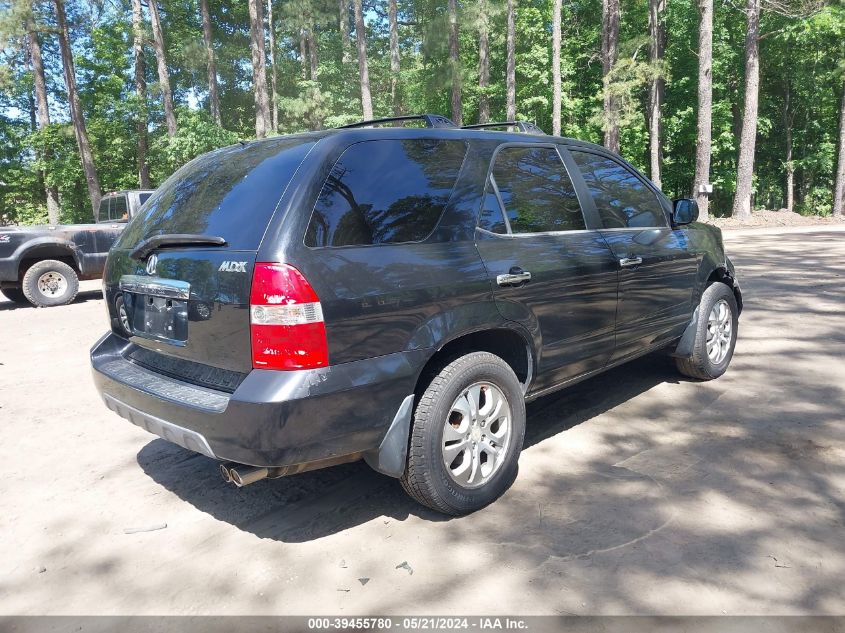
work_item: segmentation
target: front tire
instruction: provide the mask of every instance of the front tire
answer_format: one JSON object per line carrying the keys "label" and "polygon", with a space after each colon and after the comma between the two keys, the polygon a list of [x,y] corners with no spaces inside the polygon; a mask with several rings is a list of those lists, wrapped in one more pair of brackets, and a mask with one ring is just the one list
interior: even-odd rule
{"label": "front tire", "polygon": [[499,497],[514,480],[525,433],[525,405],[520,383],[510,366],[497,356],[486,352],[474,352],[461,357],[450,363],[436,375],[418,401],[413,421],[406,470],[400,480],[405,491],[418,502],[436,511],[451,515],[468,514],[486,506]]}
{"label": "front tire", "polygon": [[712,380],[724,374],[730,364],[737,339],[739,310],[733,291],[725,284],[716,281],[708,287],[703,294],[698,309],[698,320],[692,356],[688,358],[676,358],[677,369],[684,375],[701,380]]}
{"label": "front tire", "polygon": [[21,288],[4,288],[0,290],[0,294],[1,294],[11,301],[18,304],[24,304],[29,303]]}
{"label": "front tire", "polygon": [[49,307],[69,304],[76,297],[79,287],[79,282],[77,274],[69,265],[57,260],[43,260],[35,263],[28,269],[23,278],[22,289],[26,299],[36,307]]}

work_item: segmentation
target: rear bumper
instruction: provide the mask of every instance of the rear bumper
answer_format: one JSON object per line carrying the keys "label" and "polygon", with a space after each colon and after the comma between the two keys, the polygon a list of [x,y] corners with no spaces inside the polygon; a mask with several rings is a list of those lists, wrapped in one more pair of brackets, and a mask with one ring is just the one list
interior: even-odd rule
{"label": "rear bumper", "polygon": [[110,332],[91,348],[91,360],[95,385],[109,408],[130,421],[169,441],[214,458],[263,467],[280,467],[321,461],[364,452],[378,447],[404,399],[413,392],[418,371],[428,357],[425,350],[398,353],[314,370],[292,371],[253,370],[232,394],[189,384],[139,366],[124,357],[133,344]]}

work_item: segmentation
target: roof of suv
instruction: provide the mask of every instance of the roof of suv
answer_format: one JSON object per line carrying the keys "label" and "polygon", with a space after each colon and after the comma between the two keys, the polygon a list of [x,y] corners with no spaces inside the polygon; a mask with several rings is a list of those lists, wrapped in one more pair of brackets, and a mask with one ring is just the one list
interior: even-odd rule
{"label": "roof of suv", "polygon": [[[469,127],[396,127],[384,125],[370,127],[343,127],[284,135],[285,138],[299,138],[306,140],[318,141],[325,138],[339,138],[346,137],[357,140],[367,140],[387,137],[415,139],[424,138],[460,138],[470,140],[481,139],[502,142],[525,143],[535,143],[539,144],[559,142],[607,151],[605,147],[592,143],[568,137],[561,137],[542,134],[490,129],[481,129]],[[250,141],[241,141],[242,144],[256,144],[271,141],[278,136]]]}

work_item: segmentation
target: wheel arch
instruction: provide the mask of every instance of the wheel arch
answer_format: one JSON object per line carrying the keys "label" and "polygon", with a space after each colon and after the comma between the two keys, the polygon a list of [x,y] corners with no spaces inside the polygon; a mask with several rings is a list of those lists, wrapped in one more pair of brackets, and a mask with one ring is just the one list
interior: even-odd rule
{"label": "wheel arch", "polygon": [[429,358],[419,373],[415,384],[414,393],[419,396],[433,377],[451,361],[465,354],[477,351],[486,351],[503,359],[513,370],[522,386],[523,394],[526,393],[536,372],[536,357],[530,336],[515,325],[507,323],[496,327],[465,332],[452,338],[441,344]]}
{"label": "wheel arch", "polygon": [[717,282],[726,284],[732,291],[736,300],[739,314],[741,314],[743,307],[742,293],[738,283],[735,278],[733,272],[726,266],[716,266],[706,279],[706,283],[702,289],[702,294],[704,289],[711,284]]}
{"label": "wheel arch", "polygon": [[18,280],[22,279],[27,269],[37,262],[50,259],[61,261],[73,268],[77,275],[81,275],[82,267],[80,254],[75,245],[67,241],[46,238],[42,240],[37,240],[33,243],[27,243],[17,256],[18,262]]}

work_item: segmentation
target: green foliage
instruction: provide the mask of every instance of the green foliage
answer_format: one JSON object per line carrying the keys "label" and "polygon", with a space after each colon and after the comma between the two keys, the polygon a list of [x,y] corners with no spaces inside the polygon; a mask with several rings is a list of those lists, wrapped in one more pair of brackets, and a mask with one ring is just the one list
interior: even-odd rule
{"label": "green foliage", "polygon": [[177,134],[172,138],[165,135],[156,138],[152,147],[150,163],[152,176],[156,182],[161,182],[182,165],[199,155],[215,149],[237,143],[238,137],[236,133],[223,129],[215,125],[206,112],[180,109],[177,114],[179,125]]}

